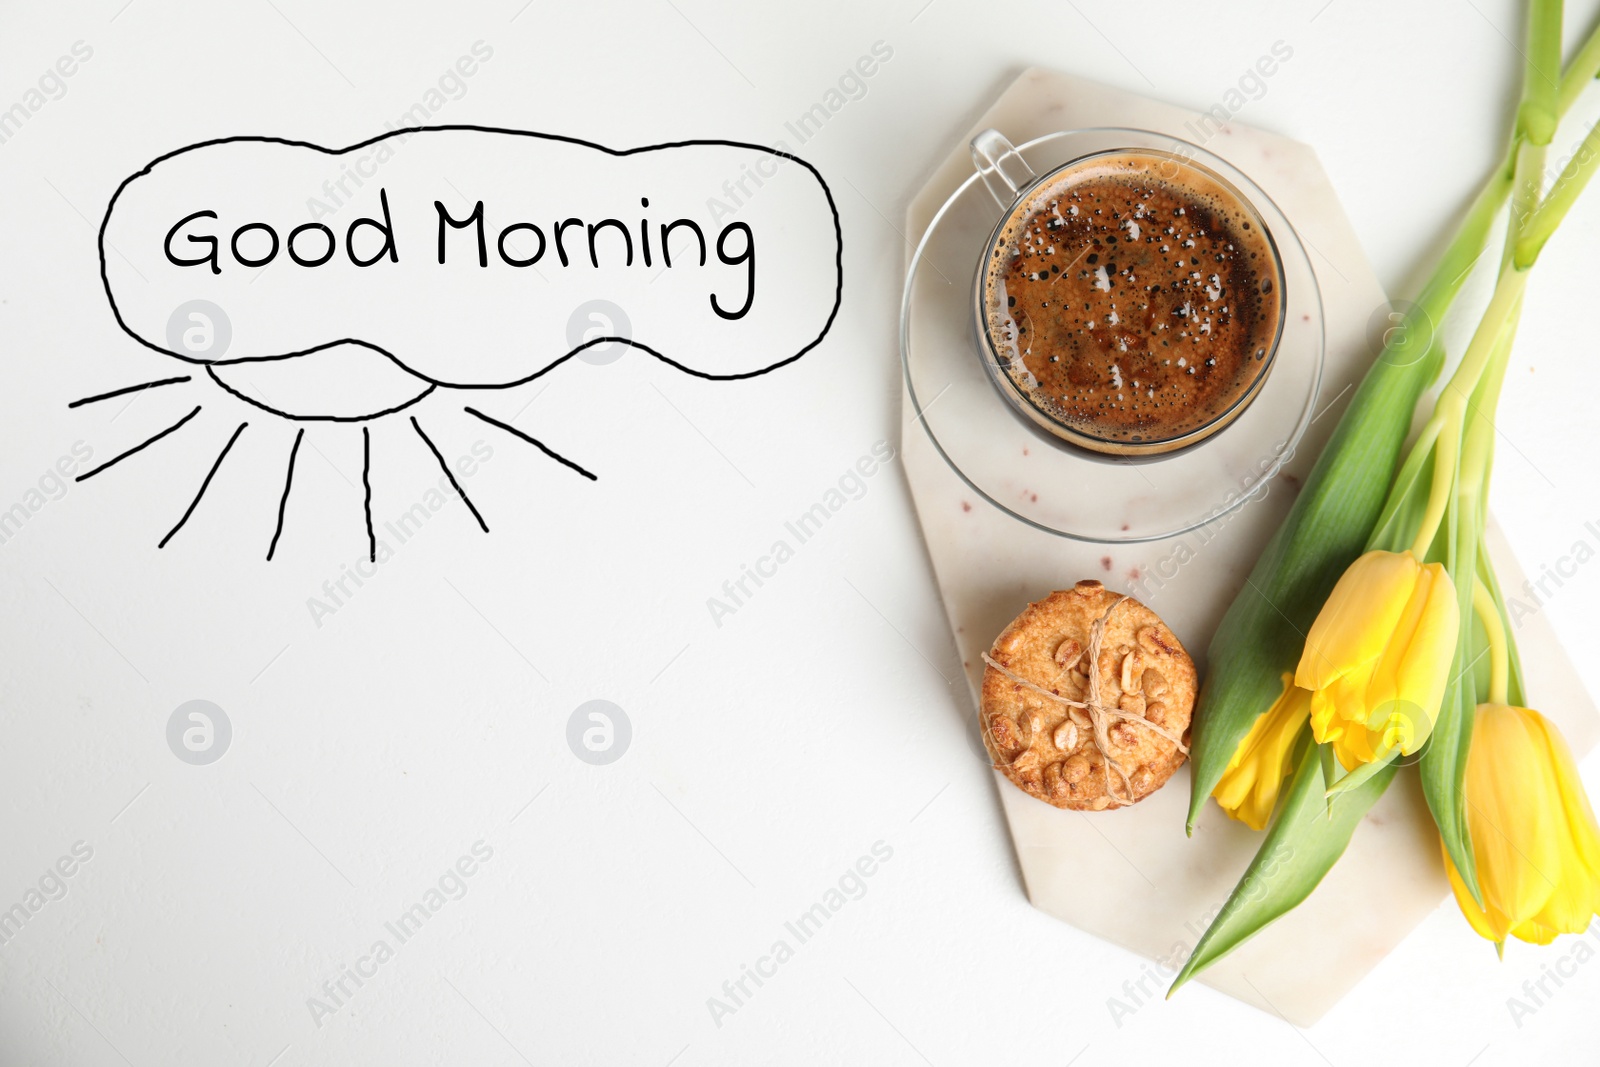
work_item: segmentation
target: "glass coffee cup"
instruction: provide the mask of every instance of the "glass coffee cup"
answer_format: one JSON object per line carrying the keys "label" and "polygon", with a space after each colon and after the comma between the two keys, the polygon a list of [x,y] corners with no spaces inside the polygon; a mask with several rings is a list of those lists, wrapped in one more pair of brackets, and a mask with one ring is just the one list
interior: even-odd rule
{"label": "glass coffee cup", "polygon": [[1231,424],[1259,394],[1275,362],[1287,309],[1283,265],[1271,231],[1240,186],[1249,180],[1200,147],[1171,139],[1171,150],[1140,147],[1101,149],[1037,175],[1002,134],[988,129],[972,140],[972,155],[982,180],[1004,212],[984,248],[973,286],[973,320],[985,369],[1012,412],[1053,443],[1109,457],[1151,458],[1190,448]]}

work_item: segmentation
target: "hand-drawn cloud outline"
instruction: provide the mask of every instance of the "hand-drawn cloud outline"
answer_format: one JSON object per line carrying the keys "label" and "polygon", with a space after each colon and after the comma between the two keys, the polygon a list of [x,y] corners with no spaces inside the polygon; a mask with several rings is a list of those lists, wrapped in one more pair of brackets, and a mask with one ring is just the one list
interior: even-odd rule
{"label": "hand-drawn cloud outline", "polygon": [[[355,345],[383,355],[401,369],[435,386],[468,389],[500,389],[526,384],[561,365],[585,349],[602,344],[624,344],[640,350],[686,374],[710,380],[738,380],[759,376],[794,362],[820,344],[836,320],[842,297],[843,273],[843,236],[837,206],[830,188],[818,170],[807,161],[788,152],[753,143],[722,139],[691,139],[619,150],[572,136],[468,124],[398,128],[336,150],[311,142],[268,136],[244,135],[205,140],[160,155],[120,183],[108,205],[97,235],[103,289],[120,329],[144,347],[187,362],[218,366],[299,358],[341,345]],[[458,132],[506,135],[579,146],[619,158],[655,151],[707,147],[723,147],[766,153],[800,165],[814,177],[825,196],[830,215],[834,240],[834,280],[832,305],[818,334],[790,355],[752,370],[720,374],[694,368],[641,341],[614,335],[596,336],[572,348],[542,367],[514,381],[487,383],[448,381],[416,370],[389,349],[355,336],[338,338],[293,351],[267,355],[209,360],[171,349],[140,335],[125,319],[114,294],[108,267],[106,233],[121,198],[130,185],[167,160],[215,146],[238,143],[259,143],[311,150],[335,159],[372,146],[391,138],[431,132]],[[288,418],[307,417],[278,412]]]}

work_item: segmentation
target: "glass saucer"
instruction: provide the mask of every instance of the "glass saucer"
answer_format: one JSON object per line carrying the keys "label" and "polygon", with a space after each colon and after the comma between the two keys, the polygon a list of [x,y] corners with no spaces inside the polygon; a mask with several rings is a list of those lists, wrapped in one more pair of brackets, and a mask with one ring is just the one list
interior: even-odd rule
{"label": "glass saucer", "polygon": [[1106,543],[1153,541],[1175,536],[1223,516],[1259,493],[1291,457],[1312,418],[1325,356],[1321,297],[1309,259],[1289,220],[1251,179],[1212,154],[1180,140],[1148,131],[1105,128],[1049,134],[1016,149],[1039,175],[1088,154],[1124,147],[1187,152],[1235,184],[1261,216],[1277,245],[1282,262],[1286,305],[1283,331],[1271,371],[1255,400],[1225,429],[1186,450],[1148,458],[1119,458],[1082,451],[1028,426],[1012,411],[988,376],[973,320],[971,293],[978,264],[1003,212],[974,172],[936,212],[908,268],[901,313],[900,350],[913,414],[945,461],[974,492],[999,509],[1041,530],[1076,540]]}

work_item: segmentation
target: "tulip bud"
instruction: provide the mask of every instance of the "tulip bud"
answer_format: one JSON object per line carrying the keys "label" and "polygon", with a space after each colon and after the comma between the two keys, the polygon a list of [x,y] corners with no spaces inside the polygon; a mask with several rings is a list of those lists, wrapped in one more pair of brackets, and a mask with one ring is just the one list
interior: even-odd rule
{"label": "tulip bud", "polygon": [[1475,903],[1446,852],[1445,860],[1452,890],[1463,913],[1478,934],[1501,945],[1509,937],[1546,945],[1558,934],[1583,932],[1600,909],[1600,830],[1567,746],[1557,730],[1537,711],[1503,704],[1483,704],[1477,710],[1465,776],[1467,816],[1483,907]]}
{"label": "tulip bud", "polygon": [[1411,755],[1427,740],[1448,681],[1459,629],[1460,610],[1453,583],[1441,563],[1422,564],[1409,552],[1370,551],[1357,559],[1343,574],[1311,627],[1295,676],[1295,685],[1311,691],[1311,724],[1318,743],[1330,743],[1345,769],[1390,759],[1395,752]]}
{"label": "tulip bud", "polygon": [[1284,691],[1273,705],[1256,719],[1248,734],[1236,749],[1213,795],[1227,814],[1258,831],[1264,829],[1274,809],[1283,781],[1292,772],[1295,744],[1310,714],[1310,692],[1293,685],[1293,676],[1284,673]]}

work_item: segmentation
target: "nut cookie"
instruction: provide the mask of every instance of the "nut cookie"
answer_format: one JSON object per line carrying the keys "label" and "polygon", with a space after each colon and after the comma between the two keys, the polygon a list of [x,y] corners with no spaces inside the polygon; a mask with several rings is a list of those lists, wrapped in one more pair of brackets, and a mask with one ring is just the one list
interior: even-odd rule
{"label": "nut cookie", "polygon": [[1061,808],[1090,812],[1130,805],[1160,788],[1186,759],[1189,727],[1197,690],[1196,666],[1177,638],[1155,613],[1136,600],[1107,590],[1099,581],[1088,580],[1029,605],[997,638],[985,661],[979,713],[982,735],[994,766],[1028,794]]}

